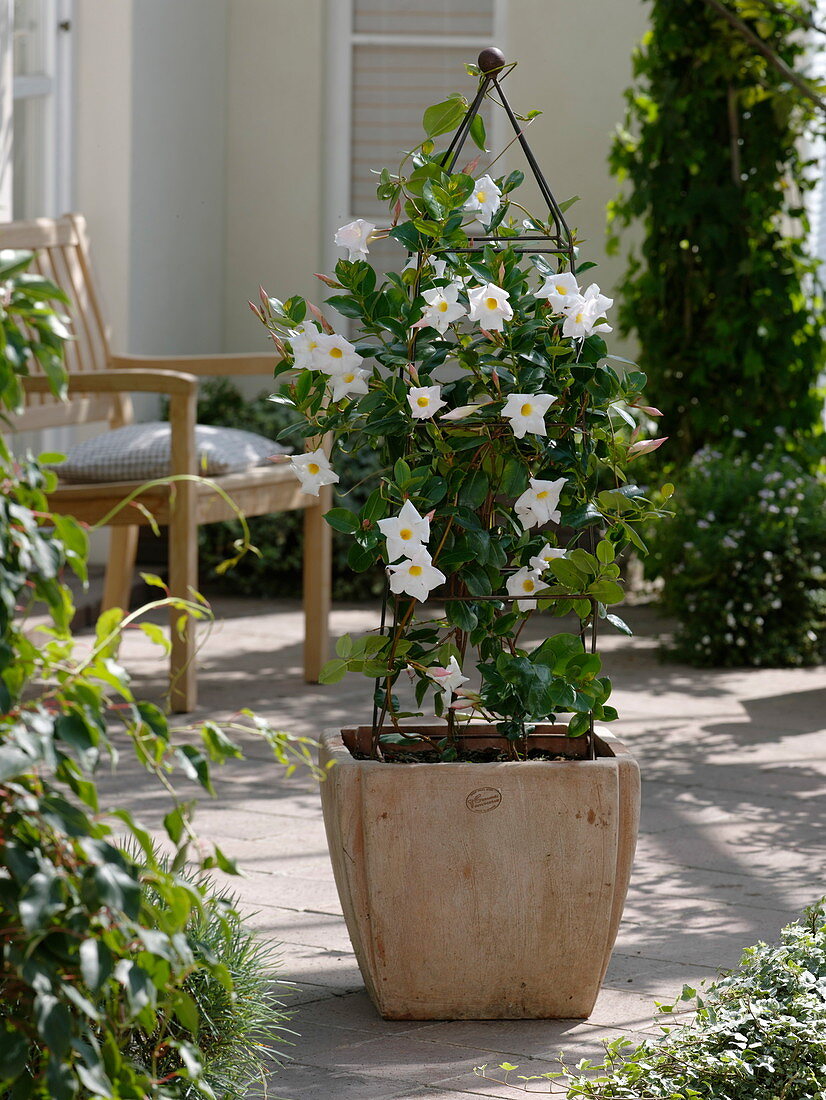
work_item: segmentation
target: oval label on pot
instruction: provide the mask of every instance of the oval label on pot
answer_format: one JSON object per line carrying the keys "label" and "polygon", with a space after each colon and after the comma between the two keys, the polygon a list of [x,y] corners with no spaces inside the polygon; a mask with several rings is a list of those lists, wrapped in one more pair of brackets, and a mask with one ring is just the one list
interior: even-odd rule
{"label": "oval label on pot", "polygon": [[501,804],[502,798],[501,790],[491,787],[481,787],[470,792],[466,799],[466,804],[469,810],[479,813],[484,813],[495,809]]}

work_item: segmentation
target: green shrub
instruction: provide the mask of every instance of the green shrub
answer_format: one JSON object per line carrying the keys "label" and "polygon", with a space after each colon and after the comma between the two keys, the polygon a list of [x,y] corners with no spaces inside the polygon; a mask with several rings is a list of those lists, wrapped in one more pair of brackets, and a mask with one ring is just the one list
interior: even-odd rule
{"label": "green shrub", "polygon": [[[270,598],[293,597],[301,590],[303,544],[303,511],[249,517],[250,539],[261,555],[247,554],[232,570],[219,574],[215,568],[234,554],[233,546],[239,535],[238,522],[218,522],[202,526],[199,531],[199,556],[202,574],[211,586],[226,593]],[[198,405],[198,423],[214,425],[230,425],[275,439],[297,419],[294,411],[288,406],[270,401],[266,392],[248,401],[229,380],[212,378],[203,385]],[[333,597],[339,600],[372,598],[382,593],[384,574],[378,568],[357,575],[346,565],[350,542],[347,535],[333,531]],[[341,482],[336,488],[336,506],[358,512],[377,483],[378,465],[372,456],[361,453],[349,456],[348,463],[341,466]],[[303,441],[297,437],[283,441],[300,448]]]}
{"label": "green shrub", "polygon": [[[208,876],[199,876],[193,883],[205,899],[205,904],[191,915],[184,934],[195,961],[219,959],[231,978],[231,984],[220,980],[207,968],[193,969],[182,985],[197,1009],[198,1027],[195,1032],[175,1019],[169,1033],[177,1041],[197,1042],[204,1060],[204,1081],[220,1100],[243,1100],[256,1077],[263,1077],[262,1051],[272,1053],[273,1040],[290,1046],[285,1014],[273,991],[277,957],[276,947],[260,939],[245,924],[237,910],[237,898],[228,891],[219,889]],[[137,1063],[149,1069],[160,1036],[137,1030],[128,1039],[130,1053]],[[181,1068],[182,1059],[174,1047],[168,1049],[155,1068],[158,1076],[167,1078]],[[200,1100],[208,1095],[195,1083],[180,1081],[181,1100]]]}
{"label": "green shrub", "polygon": [[[805,155],[804,134],[821,119],[818,111],[760,51],[708,5],[691,0],[651,0],[650,29],[634,56],[634,85],[626,94],[629,110],[612,148],[611,166],[624,191],[608,208],[614,231],[638,222],[643,232],[641,247],[632,252],[621,291],[620,330],[639,337],[639,365],[648,375],[657,406],[663,411],[662,434],[669,436],[668,457],[682,467],[699,448],[728,441],[736,428],[747,432],[740,449],[756,451],[771,439],[775,426],[784,426],[791,440],[819,433],[822,402],[814,391],[824,358],[820,293],[807,239],[808,223],[802,199],[817,177]],[[816,12],[815,0],[785,0],[781,3],[726,0],[726,8],[741,19],[767,50],[793,69],[802,67],[811,48],[800,24]]]}
{"label": "green shrub", "polygon": [[[87,533],[74,519],[49,514],[47,496],[57,478],[30,457],[14,458],[0,437],[0,822],[0,1096],[5,1100],[68,1100],[89,1095],[106,1100],[214,1095],[210,1083],[227,1081],[226,1042],[231,1040],[252,1074],[264,1003],[249,981],[249,969],[264,961],[223,899],[211,897],[205,881],[191,882],[180,874],[192,854],[194,801],[180,801],[175,788],[181,774],[213,794],[212,766],[242,755],[233,730],[261,734],[289,771],[298,761],[311,766],[310,743],[275,730],[247,711],[223,726],[208,722],[175,730],[157,705],[136,700],[117,653],[124,628],[139,628],[166,648],[169,644],[158,626],[115,608],[101,615],[90,643],[77,648],[69,627],[73,612],[71,594],[61,577],[68,566],[82,579],[86,575]],[[0,255],[0,413],[20,405],[22,380],[36,357],[58,395],[66,384],[61,351],[65,334],[48,301],[61,293],[37,276],[26,277],[31,255]],[[100,807],[96,775],[102,764],[112,765],[123,751],[130,752],[170,799],[163,826],[173,854],[168,864],[158,859],[150,835],[126,809]],[[175,609],[203,618],[209,610],[199,599],[173,600],[161,594],[149,607]],[[216,845],[195,861],[198,867],[235,871],[232,863]],[[136,1035],[153,1036],[151,1049],[136,1057]],[[46,622],[24,630],[26,615],[34,609]],[[270,1019],[276,1025],[282,1016],[270,1005]],[[216,994],[219,987],[227,993],[222,1009]],[[133,849],[127,852],[115,834],[125,837]]]}
{"label": "green shrub", "polygon": [[[696,989],[684,988],[682,1001],[697,1001],[696,1017],[686,1024],[664,1027],[665,1035],[660,1041],[648,1040],[636,1047],[626,1038],[606,1043],[606,1060],[602,1066],[582,1065],[589,1075],[567,1071],[536,1076],[509,1076],[519,1068],[506,1063],[498,1068],[508,1073],[509,1083],[531,1082],[530,1093],[536,1095],[536,1082],[544,1079],[566,1079],[568,1100],[789,1100],[822,1100],[826,1095],[826,916],[822,901],[806,911],[805,919],[784,928],[780,944],[759,943],[745,951],[738,968],[710,985],[698,997]],[[490,1079],[497,1079],[482,1066],[476,1072]],[[678,1004],[662,1009],[666,1021]]]}
{"label": "green shrub", "polygon": [[675,497],[679,505],[676,517],[652,537],[651,571],[664,578],[664,603],[678,618],[675,655],[694,664],[721,667],[746,665],[775,667],[815,664],[826,654],[826,485],[776,447],[768,445],[754,457],[704,449],[695,456],[682,475]]}

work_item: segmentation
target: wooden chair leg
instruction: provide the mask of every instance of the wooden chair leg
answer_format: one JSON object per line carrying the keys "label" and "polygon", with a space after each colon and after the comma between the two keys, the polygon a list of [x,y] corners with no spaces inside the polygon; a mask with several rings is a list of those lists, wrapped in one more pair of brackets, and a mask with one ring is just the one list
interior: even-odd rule
{"label": "wooden chair leg", "polygon": [[136,524],[131,526],[115,526],[110,529],[110,543],[105,575],[101,610],[104,611],[117,606],[127,612],[129,608],[137,548],[139,528]]}
{"label": "wooden chair leg", "polygon": [[[170,703],[173,713],[184,713],[194,710],[197,703],[196,634],[196,621],[180,609],[172,608],[170,614],[171,648],[170,661]],[[179,510],[186,511],[182,501],[178,498],[169,527],[169,596],[192,600],[192,590],[198,590],[197,556],[197,525],[193,522],[189,530],[175,520],[181,519],[177,514]],[[182,615],[184,620],[182,628],[179,627]],[[183,494],[177,486],[179,497]]]}
{"label": "wooden chair leg", "polygon": [[303,591],[305,626],[304,657],[304,677],[306,682],[317,683],[328,654],[329,617],[331,596],[332,534],[330,527],[321,517],[332,505],[332,496],[329,486],[320,489],[318,504],[305,509],[304,526]]}

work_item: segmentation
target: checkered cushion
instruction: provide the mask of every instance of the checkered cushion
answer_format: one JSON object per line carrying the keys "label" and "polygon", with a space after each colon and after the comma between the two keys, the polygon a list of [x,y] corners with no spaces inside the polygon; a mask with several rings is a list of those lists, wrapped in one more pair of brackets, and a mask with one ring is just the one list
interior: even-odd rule
{"label": "checkered cushion", "polygon": [[[71,447],[64,462],[55,467],[63,481],[73,482],[141,481],[165,476],[170,473],[170,424],[165,422],[147,422],[121,427]],[[198,457],[198,472],[206,476],[216,476],[263,464],[273,455],[289,453],[285,447],[254,433],[230,428],[198,425],[196,429],[196,449]]]}

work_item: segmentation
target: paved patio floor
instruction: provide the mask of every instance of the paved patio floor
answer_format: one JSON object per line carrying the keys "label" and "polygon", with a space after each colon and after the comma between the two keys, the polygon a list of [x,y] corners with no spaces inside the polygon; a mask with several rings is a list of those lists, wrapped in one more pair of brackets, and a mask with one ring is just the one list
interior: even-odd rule
{"label": "paved patio floor", "polygon": [[[467,1096],[524,1097],[523,1086],[479,1079],[473,1067],[510,1060],[527,1073],[551,1071],[561,1050],[570,1063],[600,1054],[602,1037],[653,1035],[654,1000],[673,1001],[685,983],[695,984],[736,963],[743,948],[760,939],[771,939],[826,889],[824,794],[826,771],[826,679],[823,668],[791,671],[700,671],[658,661],[657,647],[669,624],[646,606],[626,609],[637,636],[605,638],[606,661],[621,719],[613,728],[637,753],[643,774],[642,832],[625,915],[603,992],[589,1021],[542,1021],[391,1023],[379,1018],[364,991],[341,915],[327,853],[316,782],[304,773],[287,780],[261,743],[246,741],[247,758],[223,769],[216,799],[201,802],[196,821],[203,836],[218,841],[247,874],[231,882],[261,933],[281,944],[281,976],[298,987],[286,1001],[294,1010],[292,1061],[269,1080],[269,1095],[290,1100],[456,1100]],[[301,613],[298,604],[216,599],[217,622],[202,651],[198,718],[222,718],[249,706],[281,728],[311,736],[328,727],[368,718],[365,687],[355,676],[336,686],[308,686],[301,681]],[[133,634],[122,651],[140,697],[160,699],[165,689],[165,665],[142,635]],[[134,766],[106,781],[107,793],[137,809],[145,821],[157,823],[166,805]],[[338,607],[331,616],[334,636],[375,626],[374,613],[357,607]],[[529,1093],[548,1095],[548,1083],[533,1083]]]}

